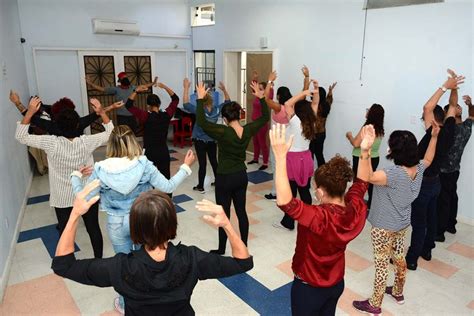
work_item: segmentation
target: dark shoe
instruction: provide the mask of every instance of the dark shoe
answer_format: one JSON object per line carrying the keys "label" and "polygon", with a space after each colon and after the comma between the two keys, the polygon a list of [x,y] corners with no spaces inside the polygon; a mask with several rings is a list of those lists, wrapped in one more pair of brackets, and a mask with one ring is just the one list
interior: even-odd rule
{"label": "dark shoe", "polygon": [[272,200],[272,201],[276,200],[276,195],[274,195],[270,193],[263,196],[268,200]]}
{"label": "dark shoe", "polygon": [[438,242],[444,242],[445,240],[445,238],[444,234],[440,234],[442,235],[436,235],[435,237],[435,241]]}
{"label": "dark shoe", "polygon": [[255,160],[250,160],[252,161],[247,162],[248,165],[255,164],[256,164],[259,162]]}
{"label": "dark shoe", "polygon": [[215,250],[210,250],[209,253],[221,255],[224,255],[225,253],[226,252],[218,249]]}
{"label": "dark shoe", "polygon": [[262,171],[267,169],[268,167],[268,165],[263,165],[257,170],[261,170]]}
{"label": "dark shoe", "polygon": [[427,261],[431,261],[432,257],[431,251],[428,252],[421,255],[422,258]]}
{"label": "dark shoe", "polygon": [[448,228],[446,231],[452,234],[456,234],[457,231],[455,227],[451,227],[453,228]]}
{"label": "dark shoe", "polygon": [[352,304],[355,309],[363,313],[369,314],[372,315],[381,315],[382,312],[380,307],[374,307],[370,304],[368,299],[364,301],[353,301],[353,303]]}
{"label": "dark shoe", "polygon": [[294,226],[293,228],[289,228],[281,224],[281,222],[275,222],[271,225],[276,228],[285,230],[292,231],[294,230]]}
{"label": "dark shoe", "polygon": [[203,194],[204,192],[205,194],[205,192],[204,188],[197,186],[193,187],[193,190],[196,191],[197,191]]}
{"label": "dark shoe", "polygon": [[395,300],[397,304],[401,305],[405,303],[403,294],[399,295],[400,296],[395,296],[393,293],[393,288],[391,285],[390,287],[386,287],[385,293],[389,295]]}
{"label": "dark shoe", "polygon": [[414,271],[417,270],[417,264],[415,263],[408,263],[407,261],[407,269],[410,270]]}

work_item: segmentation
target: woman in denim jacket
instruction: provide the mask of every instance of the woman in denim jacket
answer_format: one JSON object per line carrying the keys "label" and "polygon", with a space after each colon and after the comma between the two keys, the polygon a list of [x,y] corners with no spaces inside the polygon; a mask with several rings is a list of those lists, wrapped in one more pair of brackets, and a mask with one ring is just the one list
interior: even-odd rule
{"label": "woman in denim jacket", "polygon": [[[116,126],[108,141],[106,153],[107,159],[97,163],[93,167],[85,167],[72,173],[71,180],[75,195],[84,188],[82,176],[92,173],[87,182],[99,179],[101,183],[100,188],[100,210],[107,212],[107,231],[114,249],[115,253],[130,253],[133,247],[133,243],[130,236],[129,221],[129,215],[132,204],[139,195],[154,188],[166,193],[171,193],[192,173],[190,167],[195,159],[193,152],[189,150],[184,158],[184,162],[177,173],[169,180],[165,178],[151,162],[142,153],[142,148],[138,143],[132,131],[127,125]],[[123,308],[123,301],[121,297],[119,301],[114,304],[118,307]]]}

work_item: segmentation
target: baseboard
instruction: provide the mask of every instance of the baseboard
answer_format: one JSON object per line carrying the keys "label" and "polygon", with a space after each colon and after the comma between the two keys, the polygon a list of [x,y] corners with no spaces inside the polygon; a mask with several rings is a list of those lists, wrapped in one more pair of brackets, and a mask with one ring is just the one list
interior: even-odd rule
{"label": "baseboard", "polygon": [[0,304],[2,304],[6,288],[7,288],[10,272],[12,262],[15,252],[17,242],[26,208],[28,198],[32,183],[34,172],[31,172],[31,175],[25,193],[24,201],[23,201],[17,221],[9,252],[3,273],[2,273],[0,281]]}
{"label": "baseboard", "polygon": [[461,216],[458,216],[457,219],[458,222],[472,226],[474,226],[474,218],[470,218]]}

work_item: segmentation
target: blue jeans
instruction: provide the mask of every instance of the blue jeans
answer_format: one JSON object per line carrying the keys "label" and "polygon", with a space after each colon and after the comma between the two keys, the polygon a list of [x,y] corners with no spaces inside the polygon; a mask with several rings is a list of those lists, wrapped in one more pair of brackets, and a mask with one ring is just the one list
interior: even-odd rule
{"label": "blue jeans", "polygon": [[412,228],[411,243],[406,258],[408,264],[417,264],[418,257],[423,254],[429,254],[435,246],[434,240],[437,229],[437,202],[441,187],[439,177],[434,178],[424,178],[421,187],[419,195],[412,204],[411,223]]}

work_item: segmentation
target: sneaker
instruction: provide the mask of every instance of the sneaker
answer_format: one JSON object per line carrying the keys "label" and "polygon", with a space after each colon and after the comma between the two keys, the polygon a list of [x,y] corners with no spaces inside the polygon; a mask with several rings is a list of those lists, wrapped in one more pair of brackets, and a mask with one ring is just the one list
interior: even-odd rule
{"label": "sneaker", "polygon": [[268,165],[262,165],[261,168],[260,166],[258,170],[261,170],[262,171],[267,169],[268,167]]}
{"label": "sneaker", "polygon": [[120,301],[120,297],[116,297],[114,300],[114,309],[119,313],[122,315],[124,315],[124,308],[125,307],[121,306]]}
{"label": "sneaker", "polygon": [[197,191],[203,194],[205,193],[205,189],[201,187],[197,186],[193,187],[193,190],[196,191]]}
{"label": "sneaker", "polygon": [[293,231],[294,229],[295,228],[291,229],[284,226],[279,222],[275,222],[271,224],[273,225],[272,226],[276,228],[285,230],[289,231]]}
{"label": "sneaker", "polygon": [[368,299],[364,301],[353,301],[353,303],[352,304],[355,309],[363,313],[364,313],[375,316],[377,315],[381,315],[382,312],[380,307],[374,307],[370,304]]}
{"label": "sneaker", "polygon": [[259,162],[255,160],[250,160],[252,161],[247,162],[248,165],[255,164],[256,164]]}
{"label": "sneaker", "polygon": [[274,195],[271,193],[267,194],[263,196],[268,200],[270,200],[275,201],[276,199],[276,195]]}
{"label": "sneaker", "polygon": [[393,286],[388,286],[390,287],[386,287],[385,293],[389,295],[395,300],[397,304],[401,305],[405,303],[403,294],[398,296],[393,295]]}

